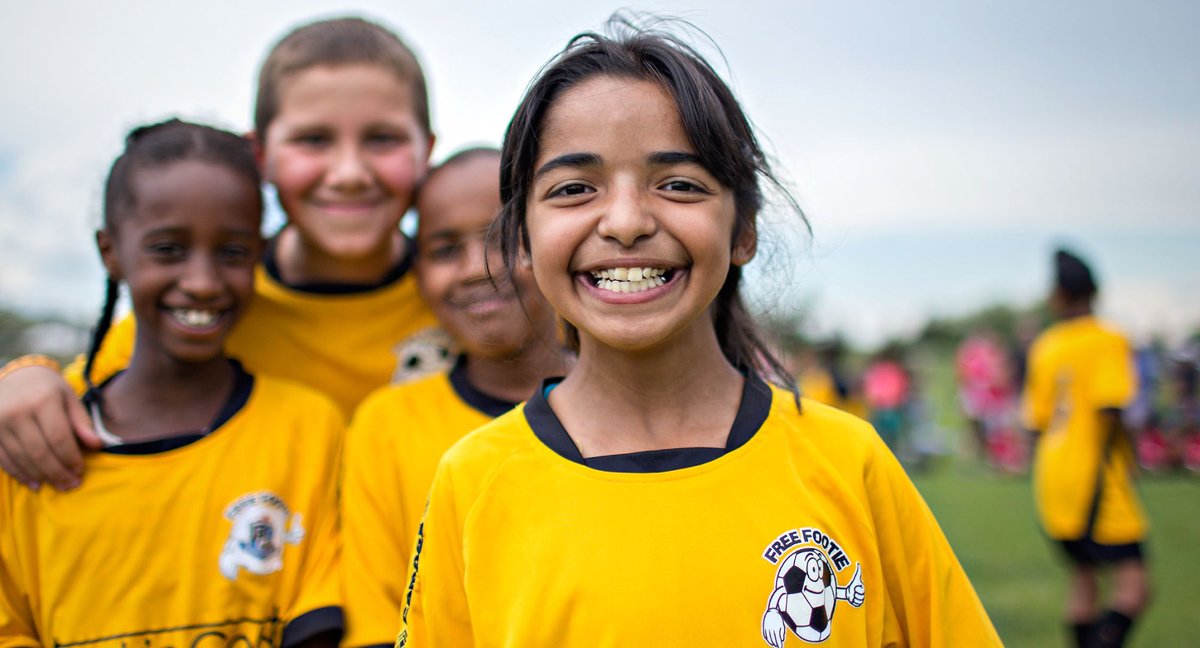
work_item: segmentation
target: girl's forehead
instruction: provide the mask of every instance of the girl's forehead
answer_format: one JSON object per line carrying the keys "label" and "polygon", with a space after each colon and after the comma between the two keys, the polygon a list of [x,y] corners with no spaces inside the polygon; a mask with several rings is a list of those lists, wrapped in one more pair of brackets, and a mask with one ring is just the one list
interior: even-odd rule
{"label": "girl's forehead", "polygon": [[172,162],[161,166],[150,166],[136,169],[131,178],[131,189],[134,207],[131,220],[146,225],[158,220],[204,223],[215,219],[225,226],[243,222],[255,229],[261,217],[261,199],[258,186],[247,176],[216,162],[193,159]]}
{"label": "girl's forehead", "polygon": [[558,155],[567,150],[596,150],[633,147],[691,152],[691,146],[673,98],[659,85],[647,80],[597,76],[578,83],[557,97],[547,111],[539,138],[539,161]]}

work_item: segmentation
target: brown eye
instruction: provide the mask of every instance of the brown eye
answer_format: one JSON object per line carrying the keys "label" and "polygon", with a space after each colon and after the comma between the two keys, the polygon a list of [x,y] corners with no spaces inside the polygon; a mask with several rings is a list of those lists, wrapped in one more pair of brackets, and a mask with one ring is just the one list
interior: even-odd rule
{"label": "brown eye", "polygon": [[172,242],[156,242],[146,246],[147,252],[153,257],[161,261],[171,261],[181,259],[186,257],[187,251],[186,247],[180,244]]}
{"label": "brown eye", "polygon": [[705,189],[693,183],[681,180],[674,180],[662,185],[662,189],[667,191],[678,192],[689,192],[708,193]]}
{"label": "brown eye", "polygon": [[591,187],[588,186],[581,183],[571,183],[560,187],[552,192],[549,197],[567,196],[567,197],[580,195],[592,191]]}

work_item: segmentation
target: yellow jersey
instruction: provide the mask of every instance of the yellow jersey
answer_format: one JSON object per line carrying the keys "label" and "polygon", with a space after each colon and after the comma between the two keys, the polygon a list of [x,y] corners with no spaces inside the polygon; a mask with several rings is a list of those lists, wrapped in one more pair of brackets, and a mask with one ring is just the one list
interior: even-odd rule
{"label": "yellow jersey", "polygon": [[1137,387],[1131,349],[1126,338],[1093,316],[1084,316],[1057,323],[1042,333],[1031,346],[1023,402],[1023,416],[1026,427],[1040,432],[1035,451],[1033,471],[1035,497],[1040,521],[1046,533],[1055,540],[1089,539],[1104,545],[1126,544],[1142,540],[1148,526],[1134,487],[1132,449],[1124,436],[1109,439],[1100,414],[1101,410],[1124,408],[1133,398]]}
{"label": "yellow jersey", "polygon": [[[270,255],[256,270],[256,297],[225,343],[227,355],[240,359],[252,373],[265,373],[312,387],[333,399],[348,421],[358,403],[374,388],[445,369],[448,365],[446,337],[442,334],[432,313],[420,297],[411,268],[411,253],[380,285],[368,288],[331,285],[289,286],[281,282]],[[101,346],[93,370],[93,381],[96,385],[127,366],[134,350],[135,318],[127,315],[112,326]],[[84,362],[81,357],[64,372],[69,383],[81,394],[84,389],[83,372]]]}
{"label": "yellow jersey", "polygon": [[88,477],[79,489],[65,493],[46,488],[34,491],[0,474],[0,647],[150,648],[218,645],[287,646],[325,631],[341,631],[336,492],[343,421],[335,406],[323,396],[293,384],[242,374],[236,394],[210,434],[192,439],[178,438],[112,448],[85,456]]}
{"label": "yellow jersey", "polygon": [[802,414],[789,394],[748,378],[727,447],[667,450],[582,459],[541,392],[522,406],[467,436],[446,453],[436,473],[415,554],[399,647],[678,646],[801,646],[820,641],[832,646],[1000,646],[999,638],[936,521],[900,466],[867,423],[827,406],[804,400]]}
{"label": "yellow jersey", "polygon": [[407,583],[406,577],[415,535],[425,508],[429,487],[442,454],[463,436],[511,409],[516,404],[491,397],[474,389],[467,381],[462,360],[450,371],[405,384],[383,387],[368,396],[356,413],[347,436],[344,478],[341,503],[344,534],[343,563],[343,589],[349,627],[343,645],[349,647],[391,645],[397,636]]}

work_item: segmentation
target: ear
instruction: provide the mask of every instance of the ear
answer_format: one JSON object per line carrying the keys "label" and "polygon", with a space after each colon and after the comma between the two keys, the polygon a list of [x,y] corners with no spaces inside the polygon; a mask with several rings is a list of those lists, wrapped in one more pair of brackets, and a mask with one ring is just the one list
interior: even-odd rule
{"label": "ear", "polygon": [[116,252],[116,243],[111,234],[107,230],[102,229],[95,231],[95,239],[102,263],[108,275],[114,280],[119,281],[123,280],[123,276]]}
{"label": "ear", "polygon": [[261,174],[265,179],[266,173],[265,152],[264,143],[255,131],[250,131],[244,134],[244,137],[250,142],[255,160]]}
{"label": "ear", "polygon": [[739,266],[743,266],[753,259],[755,255],[757,247],[757,236],[756,225],[752,219],[742,230],[734,242],[731,252],[731,264]]}
{"label": "ear", "polygon": [[429,133],[428,135],[426,151],[425,152],[425,161],[427,165],[431,157],[432,152],[434,149],[437,140],[437,136],[433,133]]}

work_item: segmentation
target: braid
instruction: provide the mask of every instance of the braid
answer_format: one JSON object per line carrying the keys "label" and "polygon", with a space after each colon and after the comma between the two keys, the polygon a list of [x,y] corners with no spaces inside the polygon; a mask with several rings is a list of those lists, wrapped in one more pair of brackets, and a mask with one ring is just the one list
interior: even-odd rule
{"label": "braid", "polygon": [[119,286],[116,280],[109,276],[106,281],[105,303],[100,317],[95,325],[83,373],[83,377],[87,388],[84,398],[88,403],[95,403],[97,407],[101,407],[101,397],[100,392],[92,380],[92,373],[94,362],[100,347],[111,325],[115,309],[119,296]]}

